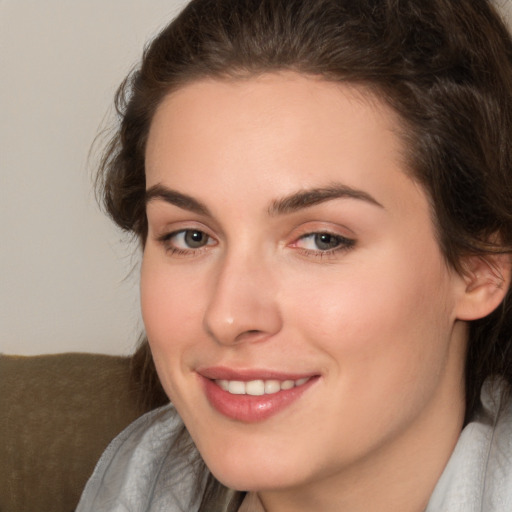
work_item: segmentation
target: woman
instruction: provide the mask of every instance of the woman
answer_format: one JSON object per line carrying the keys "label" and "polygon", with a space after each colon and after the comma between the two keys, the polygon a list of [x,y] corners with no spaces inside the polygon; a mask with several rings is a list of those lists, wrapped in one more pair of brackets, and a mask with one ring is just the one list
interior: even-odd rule
{"label": "woman", "polygon": [[512,228],[512,43],[502,22],[487,1],[417,0],[194,0],[147,48],[140,68],[122,86],[117,100],[122,125],[105,155],[102,179],[106,208],[118,225],[138,236],[142,244],[141,301],[147,337],[160,381],[172,404],[143,417],[115,440],[104,455],[83,496],[78,510],[329,511],[506,511],[512,506],[512,410],[507,393],[512,379],[512,318],[510,307]]}

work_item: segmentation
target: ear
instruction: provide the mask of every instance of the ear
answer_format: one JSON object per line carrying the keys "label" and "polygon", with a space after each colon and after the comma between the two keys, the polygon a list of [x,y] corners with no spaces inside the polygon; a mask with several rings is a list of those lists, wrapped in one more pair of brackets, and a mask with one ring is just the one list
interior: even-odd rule
{"label": "ear", "polygon": [[511,284],[512,264],[511,254],[496,254],[484,256],[469,256],[462,259],[463,273],[462,278],[465,285],[464,292],[456,307],[456,315],[458,319],[468,321],[480,319],[486,316],[496,309],[505,297]]}

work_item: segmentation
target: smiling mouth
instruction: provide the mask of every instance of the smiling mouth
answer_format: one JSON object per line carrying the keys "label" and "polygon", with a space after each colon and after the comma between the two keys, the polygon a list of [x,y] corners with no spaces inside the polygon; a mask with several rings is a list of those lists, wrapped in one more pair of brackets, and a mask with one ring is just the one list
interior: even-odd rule
{"label": "smiling mouth", "polygon": [[257,376],[255,371],[240,372],[221,369],[208,369],[198,374],[207,398],[211,406],[220,414],[230,419],[246,423],[253,423],[263,421],[273,416],[287,408],[300,399],[320,379],[319,375],[300,376],[296,375],[279,375],[263,371]]}
{"label": "smiling mouth", "polygon": [[247,395],[256,396],[269,395],[288,390],[301,386],[307,383],[311,377],[306,377],[295,380],[274,380],[276,379],[262,380],[258,379],[249,381],[229,380],[220,379],[214,380],[215,384],[225,391],[233,395]]}

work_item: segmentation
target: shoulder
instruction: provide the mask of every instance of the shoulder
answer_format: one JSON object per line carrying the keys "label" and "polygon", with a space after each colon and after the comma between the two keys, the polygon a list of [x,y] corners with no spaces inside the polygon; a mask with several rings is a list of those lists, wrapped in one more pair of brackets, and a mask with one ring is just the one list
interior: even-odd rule
{"label": "shoulder", "polygon": [[493,420],[492,428],[492,435],[487,446],[486,466],[482,482],[483,487],[482,510],[493,512],[512,511],[512,396],[510,386],[504,386],[503,393],[499,394],[496,388],[490,388],[487,394],[489,402],[485,403],[485,396],[482,400],[486,409],[492,411],[488,416]]}
{"label": "shoulder", "polygon": [[180,419],[172,405],[168,405],[145,414],[135,421],[113,440],[101,457],[85,489],[78,506],[77,512],[157,512],[162,511],[171,512],[194,511],[194,487],[197,481],[199,457],[188,436]]}
{"label": "shoulder", "polygon": [[475,417],[463,430],[453,453],[435,489],[426,512],[437,512],[447,510],[451,512],[507,512],[512,510],[512,400],[509,386],[498,380],[489,380],[484,383],[481,395],[481,409]]}

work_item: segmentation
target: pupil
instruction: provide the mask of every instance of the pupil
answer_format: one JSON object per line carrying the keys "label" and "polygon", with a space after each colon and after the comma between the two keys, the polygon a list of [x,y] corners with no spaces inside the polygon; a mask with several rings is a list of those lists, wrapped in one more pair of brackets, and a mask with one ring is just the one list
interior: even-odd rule
{"label": "pupil", "polygon": [[315,243],[318,248],[322,250],[326,250],[334,248],[339,245],[339,241],[337,237],[333,235],[326,233],[315,234]]}
{"label": "pupil", "polygon": [[185,241],[188,246],[192,248],[197,248],[203,246],[206,242],[206,238],[204,234],[200,231],[187,231],[185,235]]}

